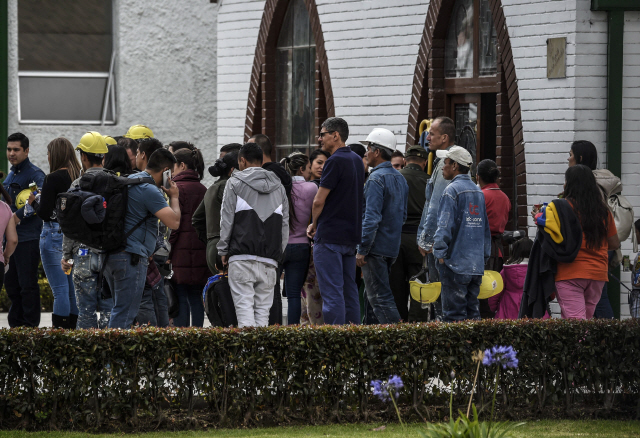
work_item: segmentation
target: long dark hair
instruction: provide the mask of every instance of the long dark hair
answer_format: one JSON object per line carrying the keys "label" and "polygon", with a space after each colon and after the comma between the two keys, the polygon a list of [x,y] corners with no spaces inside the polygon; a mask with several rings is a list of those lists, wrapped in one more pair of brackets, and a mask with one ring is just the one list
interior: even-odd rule
{"label": "long dark hair", "polygon": [[505,265],[518,264],[522,262],[525,258],[529,258],[533,245],[533,241],[528,237],[523,237],[514,243],[511,248],[510,255],[509,259],[505,263]]}
{"label": "long dark hair", "polygon": [[573,154],[576,164],[581,164],[586,166],[593,170],[597,168],[598,161],[597,150],[594,144],[589,141],[583,140],[579,140],[573,142],[571,146],[571,150]]}
{"label": "long dark hair", "polygon": [[128,155],[127,150],[123,145],[108,145],[109,152],[105,155],[104,168],[115,172],[119,172],[121,176],[126,176],[132,174],[131,162]]}
{"label": "long dark hair", "polygon": [[201,153],[199,149],[195,148],[192,150],[188,148],[182,148],[175,152],[174,155],[178,163],[184,163],[188,169],[195,170],[198,174],[200,180],[202,180],[204,176],[204,160]]}
{"label": "long dark hair", "polygon": [[609,211],[592,171],[589,167],[581,164],[568,168],[565,174],[565,198],[571,202],[580,222],[586,241],[587,248],[592,249],[598,249],[603,245],[603,241],[606,240]]}

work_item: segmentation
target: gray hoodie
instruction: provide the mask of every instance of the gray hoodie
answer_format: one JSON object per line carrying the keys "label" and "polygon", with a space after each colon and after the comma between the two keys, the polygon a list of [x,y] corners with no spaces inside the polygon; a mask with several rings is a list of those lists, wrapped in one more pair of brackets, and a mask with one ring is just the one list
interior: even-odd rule
{"label": "gray hoodie", "polygon": [[222,202],[220,240],[217,245],[219,256],[229,256],[229,261],[244,260],[257,260],[277,266],[287,245],[289,233],[289,207],[285,190],[277,176],[272,172],[259,167],[251,167],[241,171],[235,171],[227,182]]}

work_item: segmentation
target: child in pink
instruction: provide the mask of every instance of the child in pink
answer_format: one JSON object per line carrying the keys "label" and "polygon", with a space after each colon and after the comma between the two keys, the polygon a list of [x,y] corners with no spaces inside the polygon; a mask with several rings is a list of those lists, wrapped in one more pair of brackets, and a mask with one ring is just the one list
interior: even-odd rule
{"label": "child in pink", "polygon": [[[501,273],[504,283],[504,288],[502,292],[488,299],[490,309],[495,312],[495,319],[517,319],[523,294],[523,288],[527,272],[528,260],[533,244],[532,240],[526,237],[519,240],[513,245],[510,257],[506,262]],[[544,319],[549,318],[548,313],[546,313]]]}

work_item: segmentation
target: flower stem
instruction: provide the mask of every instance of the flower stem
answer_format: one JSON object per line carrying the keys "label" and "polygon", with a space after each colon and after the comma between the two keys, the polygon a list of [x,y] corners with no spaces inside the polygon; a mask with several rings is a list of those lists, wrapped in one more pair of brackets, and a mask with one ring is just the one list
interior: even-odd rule
{"label": "flower stem", "polygon": [[403,428],[405,428],[405,425],[402,420],[401,415],[398,408],[397,404],[394,397],[392,393],[390,391],[389,395],[396,411],[398,418]]}
{"label": "flower stem", "polygon": [[469,417],[471,404],[472,403],[472,399],[474,392],[480,367],[481,362],[479,360],[478,363],[477,369],[472,388],[468,405],[467,414],[466,412],[467,417]]}
{"label": "flower stem", "polygon": [[500,367],[498,364],[497,368],[495,382],[494,393],[492,402],[491,417],[489,426],[489,430],[491,429],[492,421],[493,423],[495,402],[497,393],[499,379],[500,371]]}
{"label": "flower stem", "polygon": [[453,418],[453,412],[452,408],[453,402],[454,380],[453,378],[451,382],[450,401],[450,420],[454,419]]}

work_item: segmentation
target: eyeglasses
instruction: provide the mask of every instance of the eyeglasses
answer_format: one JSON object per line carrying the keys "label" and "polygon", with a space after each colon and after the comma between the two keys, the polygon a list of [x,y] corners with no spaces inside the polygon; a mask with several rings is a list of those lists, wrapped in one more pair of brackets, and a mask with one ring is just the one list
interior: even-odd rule
{"label": "eyeglasses", "polygon": [[335,130],[333,131],[320,132],[317,137],[317,138],[321,139],[323,138],[325,134],[330,134],[336,132]]}

